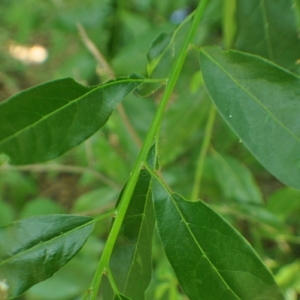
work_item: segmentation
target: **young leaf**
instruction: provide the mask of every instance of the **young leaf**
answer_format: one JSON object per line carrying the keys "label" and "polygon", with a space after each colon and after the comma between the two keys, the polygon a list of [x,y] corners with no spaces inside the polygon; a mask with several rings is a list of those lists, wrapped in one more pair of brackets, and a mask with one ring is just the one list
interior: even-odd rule
{"label": "young leaf", "polygon": [[7,226],[0,228],[0,281],[7,285],[9,297],[12,298],[21,294],[32,286],[50,277],[59,269],[64,265],[79,251],[86,241],[93,228],[93,224],[88,223],[93,219],[87,217],[68,215],[49,215],[36,217],[15,222]]}
{"label": "young leaf", "polygon": [[300,105],[299,101],[300,89],[300,82],[299,77],[285,70],[262,58],[236,51],[223,52],[219,49],[214,47],[201,49],[200,58],[201,66],[206,87],[211,97],[223,118],[237,134],[245,145],[267,170],[284,183],[295,188],[300,188],[300,140],[299,123]]}
{"label": "young leaf", "polygon": [[173,33],[161,33],[152,43],[149,50],[147,55],[148,61],[147,71],[149,77],[158,78],[163,78],[168,76],[171,69],[172,65],[177,57],[182,46],[184,40],[190,28],[191,24],[191,14],[177,27]]}
{"label": "young leaf", "polygon": [[39,162],[55,158],[75,146],[82,142],[96,132],[99,128],[105,124],[116,105],[129,93],[142,83],[142,79],[133,79],[125,78],[111,81],[99,86],[93,87],[86,87],[81,85],[69,78],[46,83],[26,90],[12,97],[0,104],[0,118],[1,122],[0,133],[0,153],[4,153],[10,157],[10,163],[19,165]]}
{"label": "young leaf", "polygon": [[293,10],[293,0],[277,0],[274,6],[274,1],[266,0],[239,0],[237,3],[237,30],[236,45],[237,49],[259,55],[271,60],[288,69],[296,71],[300,69],[295,63],[299,59],[300,47],[300,41],[298,37],[298,30],[296,24],[296,14]]}
{"label": "young leaf", "polygon": [[[144,168],[140,172],[138,180],[123,222],[122,227],[112,253],[110,261],[110,270],[119,292],[133,300],[140,300],[145,299],[145,291],[150,283],[152,270],[152,263],[151,256],[153,231],[155,223],[153,208],[150,193],[151,176]],[[153,146],[149,153],[148,160],[151,167],[154,168],[156,161],[155,147]],[[113,299],[106,283],[104,287],[105,290],[104,299]]]}
{"label": "young leaf", "polygon": [[282,299],[280,292],[272,276],[251,247],[244,238],[216,213],[201,201],[195,202],[188,202],[178,195],[170,193],[163,183],[157,179],[153,179],[153,197],[158,230],[168,258],[184,291],[191,300],[203,299],[208,300],[220,299],[225,300],[271,300]]}

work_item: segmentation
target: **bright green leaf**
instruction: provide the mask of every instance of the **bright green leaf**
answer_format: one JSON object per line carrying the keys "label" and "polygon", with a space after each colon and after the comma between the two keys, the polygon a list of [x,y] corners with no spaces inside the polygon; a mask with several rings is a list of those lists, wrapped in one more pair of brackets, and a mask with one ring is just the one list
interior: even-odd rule
{"label": "bright green leaf", "polygon": [[[111,256],[110,263],[110,269],[116,285],[118,288],[119,292],[133,300],[141,300],[145,298],[145,292],[151,281],[152,267],[151,257],[152,253],[152,239],[155,222],[152,202],[150,196],[151,176],[144,168],[141,171],[128,208],[118,237]],[[154,169],[156,161],[156,155],[154,146],[150,151],[148,158],[149,163]],[[112,299],[109,290],[106,285],[105,295],[105,299]],[[120,199],[123,194],[121,192]]]}
{"label": "bright green leaf", "polygon": [[79,251],[86,241],[93,228],[93,224],[88,223],[93,219],[87,217],[68,215],[48,215],[22,220],[0,228],[0,281],[5,282],[8,287],[9,297],[15,297],[21,294],[33,285],[50,277],[60,268],[64,265]]}
{"label": "bright green leaf", "polygon": [[4,226],[12,222],[14,222],[13,221],[15,217],[15,212],[12,206],[4,201],[0,198],[0,227]]}
{"label": "bright green leaf", "polygon": [[289,288],[293,287],[294,288],[299,292],[300,292],[300,260],[296,260],[290,264],[283,266],[277,273],[275,277],[280,287],[285,288]]}
{"label": "bright green leaf", "polygon": [[98,208],[108,207],[109,203],[113,203],[111,202],[116,199],[118,195],[117,191],[109,187],[102,187],[97,189],[96,189],[85,193],[78,198],[73,205],[72,210],[73,213],[83,212],[95,210],[100,209]]}
{"label": "bright green leaf", "polygon": [[223,219],[203,202],[187,202],[177,194],[173,194],[156,178],[153,183],[153,197],[158,228],[166,254],[175,272],[183,290],[191,300],[213,300],[217,299],[228,300],[234,299],[249,300],[271,300],[282,299],[280,292],[271,274],[265,267],[257,255],[245,239]]}
{"label": "bright green leaf", "polygon": [[10,163],[15,164],[28,164],[52,159],[67,151],[82,142],[96,132],[99,128],[105,124],[116,105],[129,93],[135,89],[143,81],[140,79],[132,79],[126,78],[120,79],[95,87],[86,87],[81,85],[69,78],[46,83],[26,90],[12,97],[0,104],[0,117],[1,121],[0,136],[0,151],[10,157]]}
{"label": "bright green leaf", "polygon": [[273,0],[239,0],[237,3],[237,19],[238,27],[236,41],[236,47],[240,50],[262,56],[275,62],[291,70],[297,71],[296,61],[300,58],[300,41],[298,37],[298,32],[296,24],[296,15],[293,9],[293,0],[277,0],[275,4]]}
{"label": "bright green leaf", "polygon": [[235,51],[222,52],[219,48],[212,47],[202,49],[200,54],[201,66],[206,87],[211,97],[223,118],[237,134],[241,140],[266,169],[284,183],[296,188],[300,189],[300,141],[299,122],[300,106],[299,102],[300,88],[300,78],[288,72],[268,61],[259,57]]}
{"label": "bright green leaf", "polygon": [[33,199],[25,204],[21,212],[20,213],[19,218],[23,219],[38,215],[55,214],[59,214],[66,213],[64,208],[55,201],[49,198],[45,197],[38,197],[34,199]]}
{"label": "bright green leaf", "polygon": [[[157,66],[165,52],[170,45],[172,41],[172,36],[174,36],[170,33],[162,33],[157,36],[157,37],[152,43],[149,49],[147,56],[149,63],[147,67],[148,71],[148,74],[151,75]],[[172,58],[172,55],[170,55],[169,58]]]}
{"label": "bright green leaf", "polygon": [[298,215],[300,211],[300,191],[292,189],[292,188],[285,187],[276,191],[267,199],[267,203],[266,203],[268,210],[276,215],[281,219],[283,220],[287,220],[290,216],[294,215],[298,220]]}

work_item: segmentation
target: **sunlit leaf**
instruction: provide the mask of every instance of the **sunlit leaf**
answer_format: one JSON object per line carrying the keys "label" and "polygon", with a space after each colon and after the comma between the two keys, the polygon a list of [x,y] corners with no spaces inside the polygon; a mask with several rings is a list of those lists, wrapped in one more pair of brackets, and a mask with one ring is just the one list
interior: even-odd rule
{"label": "sunlit leaf", "polygon": [[245,239],[223,219],[203,202],[188,202],[178,195],[170,193],[161,181],[154,179],[153,184],[153,197],[158,228],[161,239],[168,258],[184,291],[191,300],[213,300],[217,299],[228,300],[271,300],[282,299],[280,292],[271,274],[265,267],[257,255]]}
{"label": "sunlit leaf", "polygon": [[10,157],[10,163],[15,164],[26,164],[39,162],[55,158],[75,146],[82,142],[96,132],[99,128],[105,124],[116,105],[129,93],[142,83],[142,79],[133,79],[125,78],[111,81],[99,86],[93,87],[86,87],[81,85],[69,78],[46,83],[26,90],[8,99],[0,104],[0,117],[1,121],[0,134],[0,153],[4,153]]}
{"label": "sunlit leaf", "polygon": [[284,183],[296,188],[300,189],[300,139],[299,124],[300,104],[299,100],[300,92],[300,81],[298,77],[262,58],[235,51],[223,52],[219,49],[214,47],[201,49],[200,60],[205,84],[211,98],[214,102],[223,118],[237,134],[243,143],[267,170]]}
{"label": "sunlit leaf", "polygon": [[298,71],[300,68],[295,64],[300,57],[300,41],[298,37],[298,29],[296,25],[296,14],[294,10],[292,0],[277,0],[276,4],[271,0],[241,0],[236,1],[237,7],[237,19],[238,27],[236,41],[236,47],[240,50],[262,56],[275,62],[291,70]]}
{"label": "sunlit leaf", "polygon": [[21,294],[33,285],[50,277],[59,269],[64,265],[79,251],[86,241],[93,228],[93,224],[88,223],[93,219],[87,217],[68,215],[49,215],[36,217],[15,222],[7,226],[0,228],[0,281],[5,282],[8,287],[8,292],[10,297],[15,297]]}

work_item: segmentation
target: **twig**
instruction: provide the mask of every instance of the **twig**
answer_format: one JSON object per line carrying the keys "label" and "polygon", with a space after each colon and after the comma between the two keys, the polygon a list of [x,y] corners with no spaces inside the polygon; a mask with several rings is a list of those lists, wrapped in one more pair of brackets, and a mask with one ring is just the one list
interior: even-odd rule
{"label": "twig", "polygon": [[109,79],[113,79],[116,77],[114,72],[100,51],[93,42],[88,36],[83,26],[79,23],[77,23],[77,27],[79,31],[79,33],[83,42],[86,47],[97,61],[100,68],[103,72],[105,74],[106,74]]}
{"label": "twig", "polygon": [[113,203],[109,203],[105,205],[96,209],[80,212],[76,212],[77,215],[90,216],[99,216],[105,213],[106,212],[110,212],[113,218],[115,209],[114,211],[115,204]]}
{"label": "twig", "polygon": [[41,173],[45,172],[54,171],[62,173],[83,174],[89,173],[90,174],[100,181],[114,188],[120,188],[120,186],[116,183],[99,172],[89,168],[76,166],[67,165],[51,164],[33,164],[35,165],[17,166],[5,165],[1,167],[0,166],[0,170],[17,171],[21,171],[34,172]]}
{"label": "twig", "polygon": [[[77,23],[77,27],[79,31],[79,33],[84,44],[96,60],[98,64],[101,73],[106,75],[108,79],[114,79],[117,77],[116,76],[113,70],[101,52],[96,46],[93,42],[88,36],[83,26],[79,23]],[[136,145],[140,148],[142,144],[142,143],[139,137],[131,123],[127,115],[123,105],[120,103],[117,108],[119,114],[125,126]]]}

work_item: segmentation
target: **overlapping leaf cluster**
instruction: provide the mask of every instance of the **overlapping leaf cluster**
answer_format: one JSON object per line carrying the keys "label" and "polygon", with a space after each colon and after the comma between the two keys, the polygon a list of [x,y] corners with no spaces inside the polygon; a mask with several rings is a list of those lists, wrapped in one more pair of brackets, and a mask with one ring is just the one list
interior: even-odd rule
{"label": "overlapping leaf cluster", "polygon": [[[101,299],[165,299],[166,295],[158,296],[150,291],[153,283],[152,258],[153,234],[156,223],[160,239],[167,258],[174,271],[182,292],[190,299],[232,299],[267,300],[284,299],[278,284],[285,289],[284,268],[277,275],[276,280],[245,238],[229,223],[235,214],[267,228],[263,234],[270,236],[272,232],[281,233],[291,240],[299,241],[290,232],[284,218],[294,210],[283,211],[281,203],[289,196],[299,198],[299,193],[293,189],[282,190],[272,196],[266,205],[250,171],[233,156],[219,153],[213,139],[203,143],[196,168],[199,174],[208,173],[194,181],[195,185],[209,183],[212,176],[222,196],[232,204],[226,220],[222,216],[223,203],[216,205],[212,202],[214,194],[200,192],[212,205],[199,201],[188,201],[170,189],[165,181],[172,182],[170,165],[187,150],[180,142],[192,143],[187,136],[197,133],[199,126],[191,123],[190,119],[195,120],[200,111],[212,111],[216,109],[204,101],[207,97],[203,84],[221,117],[237,135],[239,140],[270,174],[289,187],[300,189],[299,155],[300,141],[298,116],[300,112],[299,95],[298,57],[300,53],[300,42],[297,37],[296,10],[291,1],[281,0],[275,5],[271,0],[227,1],[224,5],[224,43],[235,49],[224,51],[217,47],[202,47],[202,42],[209,40],[203,33],[212,4],[207,6],[202,22],[195,25],[195,16],[202,16],[206,1],[202,1],[195,12],[178,27],[173,34],[161,34],[154,41],[148,53],[148,76],[155,78],[162,78],[167,90],[179,78],[173,79],[187,53],[182,54],[183,47],[187,47],[187,35],[194,36],[195,47],[186,60],[186,66],[194,62],[193,55],[200,56],[200,66],[195,67],[190,91],[195,98],[201,96],[201,102],[193,102],[193,97],[177,103],[167,111],[166,115],[182,115],[179,120],[171,117],[152,124],[134,169],[117,201],[110,234],[89,290],[84,295],[85,299],[97,299],[100,280],[101,284]],[[107,82],[98,86],[85,87],[70,79],[52,81],[21,92],[0,104],[0,152],[7,156],[10,164],[19,165],[42,162],[59,156],[87,139],[106,123],[116,105],[132,91],[148,95],[161,86],[162,80],[149,79],[139,76],[131,76]],[[90,235],[97,218],[69,215],[49,215],[19,221],[0,228],[0,300],[17,297],[33,285],[50,277],[77,253]],[[212,122],[207,122],[205,133],[212,137]],[[236,22],[228,19],[227,12],[237,17]],[[193,85],[200,85],[201,91],[196,87],[197,93],[193,92]],[[159,133],[153,126],[161,128],[160,142]],[[230,28],[236,28],[235,36]],[[297,262],[290,267],[299,267]],[[195,189],[197,197],[200,189]],[[183,295],[179,291],[175,297]]]}

